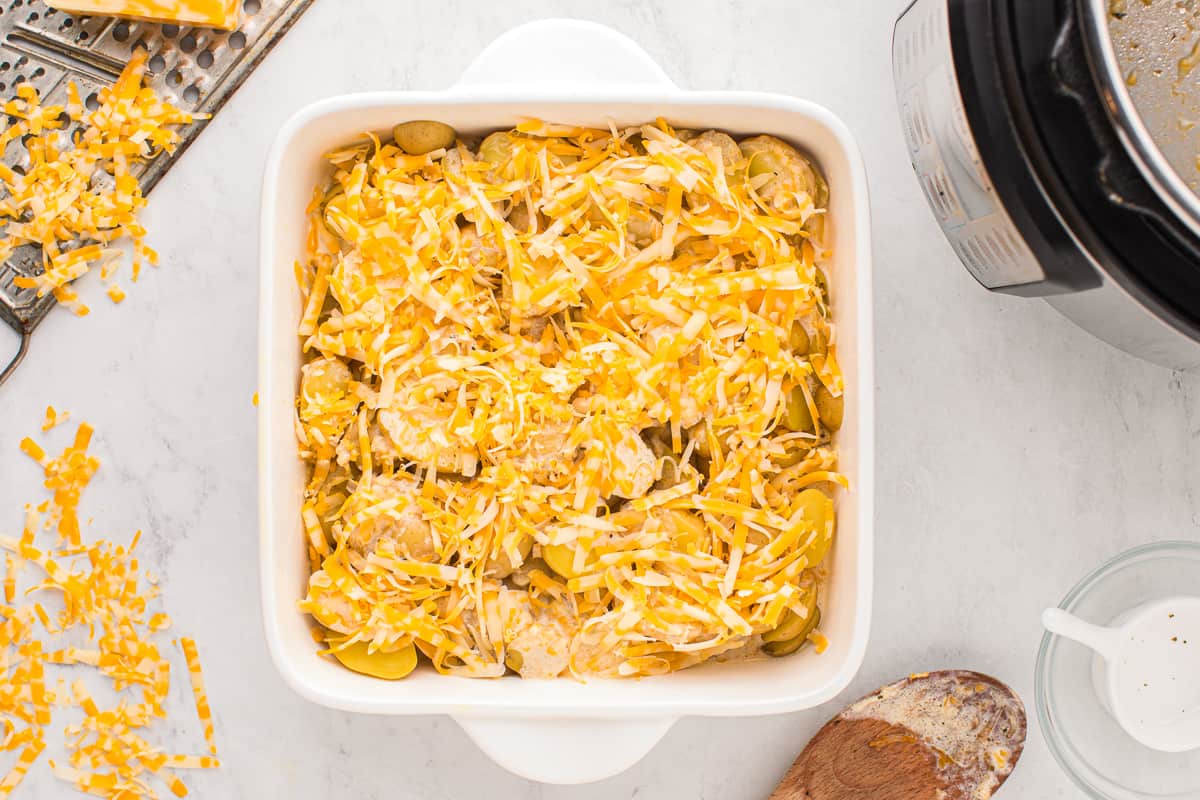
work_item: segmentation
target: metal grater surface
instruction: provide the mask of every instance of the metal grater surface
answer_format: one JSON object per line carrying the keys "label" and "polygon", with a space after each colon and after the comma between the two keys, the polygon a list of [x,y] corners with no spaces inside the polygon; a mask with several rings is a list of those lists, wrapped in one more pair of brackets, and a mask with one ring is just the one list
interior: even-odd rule
{"label": "metal grater surface", "polygon": [[[85,103],[94,107],[98,90],[114,82],[137,47],[149,51],[147,81],[162,96],[189,112],[215,114],[274,45],[314,0],[244,0],[239,28],[233,32],[105,17],[75,16],[49,7],[40,0],[0,0],[0,99],[14,96],[16,86],[25,81],[35,86],[46,104],[65,103],[68,83],[75,82]],[[37,298],[35,290],[17,288],[12,281],[18,275],[31,275],[41,271],[40,250],[26,245],[0,266],[0,319],[21,336],[18,354],[6,367],[0,360],[0,385],[11,374],[25,354],[33,330],[55,304],[53,296]],[[147,194],[208,123],[200,120],[180,130],[182,141],[173,155],[164,153],[135,169],[143,190]],[[15,143],[3,156],[4,164],[22,166],[23,154]]]}

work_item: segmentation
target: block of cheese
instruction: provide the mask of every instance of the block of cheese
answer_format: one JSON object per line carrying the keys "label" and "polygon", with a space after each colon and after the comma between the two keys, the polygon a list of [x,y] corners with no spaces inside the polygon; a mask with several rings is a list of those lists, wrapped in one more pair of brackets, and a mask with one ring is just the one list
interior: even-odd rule
{"label": "block of cheese", "polygon": [[77,14],[118,16],[158,22],[205,26],[233,31],[237,27],[239,0],[46,0],[46,4],[65,12]]}

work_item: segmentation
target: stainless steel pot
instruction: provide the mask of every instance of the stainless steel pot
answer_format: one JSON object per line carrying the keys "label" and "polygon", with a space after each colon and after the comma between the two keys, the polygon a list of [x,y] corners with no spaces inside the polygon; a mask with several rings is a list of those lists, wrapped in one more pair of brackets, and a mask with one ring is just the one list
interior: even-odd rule
{"label": "stainless steel pot", "polygon": [[1200,368],[1200,201],[1196,158],[1200,140],[1200,70],[1192,71],[1192,60],[1200,61],[1200,3],[1194,0],[916,0],[897,21],[893,58],[899,106],[915,171],[947,237],[969,271],[989,290],[1047,299],[1060,312],[1109,343],[1159,364],[1181,369]]}
{"label": "stainless steel pot", "polygon": [[1200,236],[1200,163],[1200,71],[1200,4],[1192,0],[1107,0],[1084,0],[1078,4],[1084,43],[1110,118],[1119,137],[1149,185],[1165,203],[1195,233]]}

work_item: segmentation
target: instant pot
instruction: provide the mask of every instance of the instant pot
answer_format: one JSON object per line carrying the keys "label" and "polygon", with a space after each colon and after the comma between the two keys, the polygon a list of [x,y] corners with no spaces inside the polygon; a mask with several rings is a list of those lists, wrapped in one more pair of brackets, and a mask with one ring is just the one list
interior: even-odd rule
{"label": "instant pot", "polygon": [[892,62],[905,137],[923,192],[963,265],[988,290],[1044,299],[1067,317],[1107,342],[1150,361],[1181,370],[1200,367],[1200,76],[1200,1],[1175,0],[916,0],[896,22]]}

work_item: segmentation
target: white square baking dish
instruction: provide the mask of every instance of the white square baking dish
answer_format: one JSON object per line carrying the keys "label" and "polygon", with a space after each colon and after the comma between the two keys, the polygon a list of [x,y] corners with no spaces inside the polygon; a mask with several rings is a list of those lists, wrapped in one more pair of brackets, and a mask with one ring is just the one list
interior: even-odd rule
{"label": "white square baking dish", "polygon": [[[547,19],[510,30],[482,52],[458,84],[444,92],[384,92],[333,97],[302,109],[282,128],[268,157],[262,207],[259,366],[259,478],[262,596],[268,645],[281,675],[298,693],[317,703],[354,712],[452,715],[491,758],[520,775],[547,782],[576,783],[608,777],[638,761],[681,715],[761,715],[804,709],[831,699],[849,684],[860,666],[867,642],[872,585],[873,517],[873,397],[870,242],[866,178],[857,148],[845,125],[821,106],[791,97],[758,93],[682,91],[632,40],[597,24]],[[385,131],[406,119],[437,119],[469,134],[509,127],[526,118],[599,126],[640,123],[661,116],[680,128],[727,130],[735,135],[770,133],[801,147],[817,161],[829,182],[833,260],[828,266],[847,390],[846,418],[837,443],[853,490],[839,498],[839,525],[821,626],[831,644],[821,656],[811,651],[781,659],[708,665],[665,676],[636,680],[472,680],[419,671],[400,682],[385,682],[359,675],[317,656],[308,620],[295,606],[305,591],[308,569],[299,511],[304,477],[293,434],[293,401],[301,358],[295,331],[301,311],[292,265],[303,256],[307,204],[324,168],[322,154],[369,131]],[[538,64],[573,65],[548,74],[526,56],[536,49]]]}

